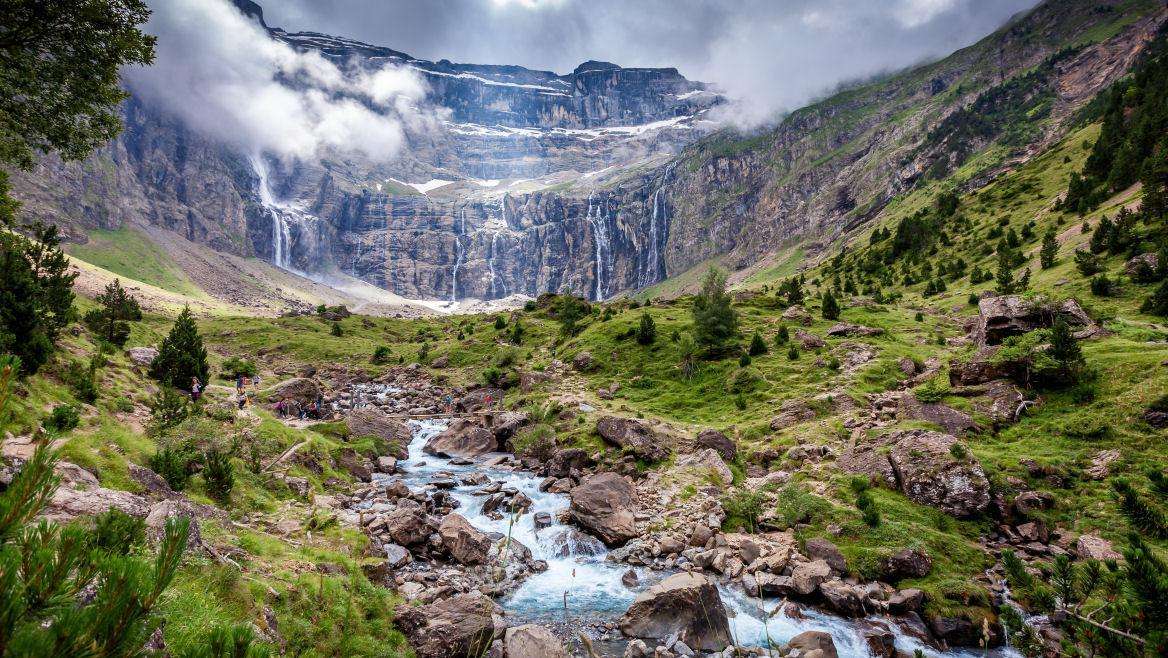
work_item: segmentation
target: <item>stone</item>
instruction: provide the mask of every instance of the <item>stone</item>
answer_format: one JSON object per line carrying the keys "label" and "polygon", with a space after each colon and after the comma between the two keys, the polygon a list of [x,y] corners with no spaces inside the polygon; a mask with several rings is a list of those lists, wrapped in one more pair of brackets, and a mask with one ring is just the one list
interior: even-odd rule
{"label": "stone", "polygon": [[489,416],[487,420],[489,429],[494,435],[497,442],[502,445],[513,437],[517,431],[529,423],[529,413],[522,411],[504,411]]}
{"label": "stone", "polygon": [[794,593],[803,596],[808,596],[815,592],[824,581],[831,576],[831,567],[823,560],[814,560],[810,562],[799,563],[791,572],[791,588]]}
{"label": "stone", "polygon": [[273,389],[270,396],[272,402],[283,400],[294,401],[302,405],[307,405],[318,400],[321,395],[321,389],[313,379],[298,377],[278,383]]}
{"label": "stone", "polygon": [[495,604],[487,597],[478,593],[456,595],[422,606],[401,605],[397,608],[395,624],[405,635],[417,658],[449,658],[453,656],[482,656],[490,645],[496,631]]}
{"label": "stone", "polygon": [[406,548],[398,544],[392,543],[388,543],[384,545],[384,550],[386,557],[386,563],[389,568],[396,569],[406,565],[412,561],[412,555]]}
{"label": "stone", "polygon": [[1069,299],[1058,305],[1047,300],[1011,295],[1005,295],[979,299],[978,309],[979,313],[973,329],[973,337],[978,345],[998,345],[1007,337],[1021,334],[1038,329],[1049,328],[1056,317],[1061,317],[1072,326],[1088,326],[1094,324],[1076,300]]}
{"label": "stone", "polygon": [[183,518],[188,519],[188,547],[195,547],[201,545],[201,534],[198,519],[199,515],[194,504],[186,500],[166,500],[160,501],[151,506],[145,517],[145,525],[148,539],[157,543],[164,537],[166,522],[173,518]]}
{"label": "stone", "polygon": [[430,439],[422,449],[426,454],[437,455],[459,456],[470,458],[497,451],[499,447],[494,433],[480,425],[472,419],[462,418],[456,418],[448,425],[447,429]]}
{"label": "stone", "polygon": [[1123,560],[1122,555],[1114,549],[1111,542],[1096,535],[1086,534],[1079,536],[1075,544],[1075,552],[1079,559],[1104,561],[1111,560]]}
{"label": "stone", "polygon": [[387,533],[395,542],[407,547],[418,546],[426,542],[431,532],[431,528],[425,514],[421,509],[415,508],[400,507],[385,513],[382,517],[386,524]]}
{"label": "stone", "polygon": [[861,617],[867,613],[864,606],[864,598],[856,587],[840,580],[831,580],[821,583],[818,590],[829,608],[842,615],[852,617]]}
{"label": "stone", "polygon": [[824,561],[836,572],[840,574],[847,574],[847,568],[846,561],[843,555],[835,544],[825,539],[816,537],[809,539],[805,542],[804,553],[813,560],[820,559]]}
{"label": "stone", "polygon": [[391,474],[396,473],[398,459],[393,456],[379,456],[377,459],[377,469],[380,473]]}
{"label": "stone", "polygon": [[804,350],[815,350],[826,346],[826,342],[821,338],[801,329],[796,329],[793,333],[793,338],[800,343]]}
{"label": "stone", "polygon": [[1053,506],[1054,502],[1053,498],[1048,494],[1035,491],[1024,491],[1016,496],[1013,502],[1014,511],[1021,516],[1026,517],[1032,515],[1037,512],[1049,509]]}
{"label": "stone", "polygon": [[838,658],[838,654],[833,640],[830,634],[822,631],[805,631],[793,637],[787,644],[788,651],[798,649],[800,658]]}
{"label": "stone", "polygon": [[311,490],[311,485],[308,479],[304,477],[300,477],[285,475],[283,479],[284,484],[295,494],[301,498],[307,498]]}
{"label": "stone", "polygon": [[891,444],[888,456],[901,490],[914,502],[934,507],[959,518],[971,517],[986,510],[990,501],[988,480],[979,462],[967,450],[963,457],[954,456],[960,451],[957,439],[950,435],[927,430],[904,430],[888,435],[887,439]]}
{"label": "stone", "polygon": [[706,576],[688,571],[672,575],[639,594],[619,622],[620,629],[627,637],[658,640],[674,636],[692,649],[706,652],[721,651],[731,644],[730,632],[727,614],[715,584]]}
{"label": "stone", "polygon": [[922,590],[912,588],[896,591],[889,599],[887,603],[889,612],[896,614],[905,614],[909,612],[919,611],[923,605],[924,601],[924,594]]}
{"label": "stone", "polygon": [[145,518],[151,508],[150,503],[143,497],[129,492],[88,485],[83,488],[76,488],[63,484],[57,487],[41,514],[44,519],[61,523],[80,517],[92,518],[114,507],[136,518]]}
{"label": "stone", "polygon": [[580,372],[586,372],[590,370],[594,367],[594,360],[590,352],[586,351],[581,351],[575,355],[572,360],[573,368]]}
{"label": "stone", "polygon": [[633,588],[639,585],[639,578],[635,570],[629,569],[623,573],[621,578],[622,584],[629,588]]}
{"label": "stone", "polygon": [[637,457],[653,462],[662,460],[669,456],[670,452],[663,439],[648,424],[638,420],[614,416],[601,416],[597,421],[597,431],[605,441]]}
{"label": "stone", "polygon": [[458,412],[473,412],[488,408],[492,408],[498,406],[502,403],[505,392],[501,389],[490,387],[484,387],[469,392],[455,402],[455,407]]}
{"label": "stone", "polygon": [[714,449],[708,448],[680,457],[677,461],[677,467],[690,469],[713,478],[724,487],[733,483],[733,473]]}
{"label": "stone", "polygon": [[905,393],[899,397],[896,416],[898,420],[919,420],[932,423],[938,426],[946,433],[954,435],[964,435],[968,433],[980,431],[980,428],[970,415],[941,403],[923,403],[910,393]]}
{"label": "stone", "polygon": [[795,323],[805,326],[809,326],[814,322],[812,317],[803,306],[791,306],[784,310],[781,316],[783,321]]}
{"label": "stone", "polygon": [[779,406],[779,414],[770,420],[770,427],[772,431],[779,431],[805,421],[813,420],[816,416],[816,412],[805,402],[801,400],[786,400]]}
{"label": "stone", "polygon": [[345,417],[345,422],[350,435],[354,437],[375,436],[387,442],[390,447],[389,453],[398,459],[408,459],[408,446],[412,438],[412,433],[408,426],[387,414],[373,405],[350,411]]}
{"label": "stone", "polygon": [[580,471],[592,465],[592,459],[588,453],[582,449],[575,448],[558,449],[547,464],[548,475],[557,478],[565,478],[572,474],[573,470]]}
{"label": "stone", "polygon": [[1136,278],[1147,272],[1155,273],[1158,269],[1159,265],[1159,259],[1156,253],[1148,252],[1134,256],[1124,263],[1124,274],[1130,278]]}
{"label": "stone", "polygon": [[569,512],[573,522],[600,538],[607,546],[619,546],[638,535],[635,526],[634,510],[636,503],[636,489],[626,477],[610,472],[606,472],[587,476],[571,491]]}
{"label": "stone", "polygon": [[1090,465],[1085,469],[1084,473],[1088,479],[1095,480],[1104,480],[1110,473],[1110,465],[1121,458],[1120,450],[1111,449],[1100,451],[1094,454],[1091,459]]}
{"label": "stone", "polygon": [[930,556],[921,549],[902,549],[885,558],[881,564],[881,576],[892,583],[904,578],[923,578],[931,572],[932,560]]}
{"label": "stone", "polygon": [[564,648],[561,642],[547,628],[533,624],[527,624],[506,629],[503,641],[505,658],[569,658],[569,654]]}
{"label": "stone", "polygon": [[707,448],[715,450],[725,462],[733,462],[737,455],[737,446],[733,440],[726,436],[723,432],[713,429],[705,429],[698,433],[695,442],[695,447],[700,448]]}
{"label": "stone", "polygon": [[136,347],[125,350],[126,355],[131,362],[136,366],[143,367],[149,367],[153,361],[159,355],[159,350],[153,347]]}
{"label": "stone", "polygon": [[366,463],[366,460],[352,448],[346,447],[341,449],[336,458],[337,465],[356,479],[365,482],[371,481],[372,477],[372,471]]}
{"label": "stone", "polygon": [[826,331],[826,335],[834,337],[868,337],[880,335],[884,333],[883,329],[864,326],[862,325],[841,322],[832,326]]}
{"label": "stone", "polygon": [[456,513],[451,513],[446,516],[439,525],[438,533],[445,548],[457,562],[466,565],[482,564],[487,561],[492,543],[490,537],[475,528],[462,516]]}

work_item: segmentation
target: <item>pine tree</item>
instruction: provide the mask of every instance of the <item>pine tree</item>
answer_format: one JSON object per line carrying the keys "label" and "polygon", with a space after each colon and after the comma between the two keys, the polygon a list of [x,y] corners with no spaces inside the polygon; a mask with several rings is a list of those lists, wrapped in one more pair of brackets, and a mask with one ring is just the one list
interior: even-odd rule
{"label": "pine tree", "polygon": [[711,266],[703,280],[701,291],[694,300],[692,310],[693,325],[692,332],[697,345],[708,353],[717,354],[724,349],[728,341],[737,336],[738,330],[737,312],[731,306],[731,298],[726,289],[726,278],[724,273]]}
{"label": "pine tree", "polygon": [[840,307],[835,297],[829,289],[824,294],[822,299],[821,310],[822,315],[825,319],[832,320],[838,320],[840,313]]}
{"label": "pine tree", "polygon": [[1152,315],[1168,318],[1168,279],[1165,279],[1156,289],[1152,294],[1141,306],[1141,312]]}
{"label": "pine tree", "polygon": [[777,331],[774,339],[776,346],[786,345],[789,340],[789,331],[786,325],[781,324]]}
{"label": "pine tree", "polygon": [[121,286],[120,280],[115,278],[95,300],[100,304],[101,308],[92,310],[85,315],[85,323],[104,341],[119,347],[124,345],[129,336],[130,330],[129,322],[141,320],[142,315],[139,302]]}
{"label": "pine tree", "polygon": [[1081,371],[1085,364],[1081,348],[1073,335],[1070,326],[1063,318],[1059,316],[1052,325],[1050,348],[1048,354],[1060,367],[1069,372],[1074,373]]}
{"label": "pine tree", "polygon": [[755,332],[751,341],[748,352],[751,357],[758,356],[768,353],[768,349],[766,344],[761,335],[757,332]]}
{"label": "pine tree", "polygon": [[647,346],[653,344],[656,339],[656,330],[653,318],[647,313],[642,313],[639,321],[639,325],[636,334],[636,339],[639,344]]}
{"label": "pine tree", "polygon": [[1009,252],[1005,250],[999,250],[998,265],[997,274],[995,275],[996,291],[1000,294],[1006,295],[1014,293],[1016,289]]}
{"label": "pine tree", "polygon": [[1040,253],[1040,264],[1043,269],[1050,269],[1056,265],[1059,246],[1054,229],[1052,228],[1044,234],[1041,246]]}
{"label": "pine tree", "polygon": [[190,385],[192,377],[198,377],[201,382],[208,382],[208,372],[207,353],[190,310],[187,306],[178,317],[170,333],[160,346],[158,355],[150,365],[150,376],[161,382],[184,390]]}
{"label": "pine tree", "polygon": [[1089,250],[1094,254],[1100,254],[1106,251],[1112,239],[1112,234],[1114,226],[1111,220],[1105,215],[1101,219],[1098,225],[1092,234],[1089,243]]}
{"label": "pine tree", "polygon": [[509,339],[512,344],[517,345],[521,345],[526,330],[518,317],[512,324]]}
{"label": "pine tree", "polygon": [[70,273],[67,259],[59,248],[60,241],[55,226],[33,226],[33,240],[7,230],[0,230],[0,352],[21,356],[22,374],[34,374],[47,361],[53,350],[56,337],[73,317],[73,298],[72,285],[78,274]]}

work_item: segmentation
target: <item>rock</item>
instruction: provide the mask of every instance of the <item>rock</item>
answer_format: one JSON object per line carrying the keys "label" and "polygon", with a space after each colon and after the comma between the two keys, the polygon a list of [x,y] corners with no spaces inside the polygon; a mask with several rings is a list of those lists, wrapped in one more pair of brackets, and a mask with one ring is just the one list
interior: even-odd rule
{"label": "rock", "polygon": [[572,360],[572,364],[575,369],[580,372],[586,372],[590,370],[594,367],[594,360],[590,352],[586,351],[580,351]]}
{"label": "rock", "polygon": [[864,598],[855,586],[849,584],[839,580],[831,580],[822,583],[818,588],[829,608],[844,616],[855,617],[864,616],[867,612],[864,607]]}
{"label": "rock", "polygon": [[372,475],[372,471],[366,464],[366,460],[352,448],[345,447],[336,455],[336,462],[338,466],[356,479],[365,482],[371,481]]}
{"label": "rock", "polygon": [[727,614],[715,584],[707,576],[683,571],[671,576],[638,595],[619,622],[620,629],[628,637],[657,640],[674,636],[691,648],[701,651],[720,651],[729,646],[731,640]]}
{"label": "rock", "polygon": [[159,353],[158,349],[151,347],[136,347],[125,350],[126,355],[131,362],[136,366],[143,367],[149,367],[152,363]]}
{"label": "rock", "polygon": [[770,428],[774,431],[778,431],[805,421],[813,420],[816,416],[816,412],[804,400],[785,400],[780,406],[778,415],[773,418],[770,422]]}
{"label": "rock", "polygon": [[1035,491],[1026,491],[1017,495],[1013,502],[1014,511],[1021,516],[1025,517],[1030,516],[1039,511],[1050,509],[1054,503],[1053,498],[1048,494]]}
{"label": "rock", "polygon": [[788,651],[798,648],[800,658],[838,658],[838,654],[832,638],[830,634],[822,631],[805,631],[792,638],[787,645]]}
{"label": "rock", "polygon": [[474,412],[485,408],[494,407],[500,405],[504,396],[504,391],[498,388],[486,387],[471,391],[456,401],[455,406],[456,410],[462,412]]}
{"label": "rock", "polygon": [[386,557],[386,564],[391,569],[396,569],[406,565],[412,561],[412,554],[404,547],[394,543],[388,543],[384,545],[384,550]]}
{"label": "rock", "polygon": [[791,306],[784,310],[781,317],[783,321],[796,323],[805,326],[810,326],[813,322],[811,315],[801,306]]}
{"label": "rock", "polygon": [[801,329],[796,329],[793,333],[793,338],[799,342],[804,350],[815,350],[826,346],[826,342],[817,336]]}
{"label": "rock", "polygon": [[888,611],[894,614],[904,614],[915,611],[919,611],[923,605],[924,601],[924,593],[918,589],[911,588],[909,589],[899,590],[892,595],[888,601]]}
{"label": "rock", "polygon": [[389,474],[393,474],[396,472],[398,459],[393,456],[379,456],[377,459],[377,469],[380,473]]}
{"label": "rock", "polygon": [[867,476],[870,481],[880,482],[895,489],[898,485],[896,473],[886,454],[882,450],[884,441],[876,441],[868,444],[858,444],[844,451],[836,460],[836,466],[847,473]]}
{"label": "rock", "polygon": [[548,475],[557,478],[565,478],[572,474],[573,470],[580,471],[592,465],[592,460],[588,453],[582,449],[576,448],[559,449],[547,463]]}
{"label": "rock", "polygon": [[418,546],[426,542],[431,531],[429,523],[424,512],[418,508],[399,507],[384,514],[382,518],[385,522],[387,533],[397,543],[407,547]]}
{"label": "rock", "polygon": [[835,544],[823,538],[812,538],[805,541],[804,553],[813,560],[819,559],[824,561],[836,572],[840,574],[847,574],[847,568],[846,561],[843,555]]}
{"label": "rock", "polygon": [[482,656],[489,646],[496,630],[494,603],[481,593],[460,594],[426,605],[415,607],[404,605],[397,607],[396,625],[406,636],[417,658],[449,658],[453,656]]}
{"label": "rock", "polygon": [[61,523],[80,517],[92,518],[106,511],[112,507],[137,518],[145,518],[152,507],[144,497],[129,492],[88,485],[83,489],[62,485],[57,487],[41,514],[44,519]]}
{"label": "rock", "polygon": [[153,504],[144,518],[148,538],[154,542],[159,542],[163,538],[167,521],[172,518],[185,518],[189,520],[188,534],[188,548],[199,546],[201,542],[201,535],[197,512],[193,504],[185,500],[164,500]]}
{"label": "rock", "polygon": [[998,379],[988,382],[985,395],[990,403],[982,409],[995,423],[1003,424],[1016,422],[1019,411],[1023,405],[1024,398],[1020,390],[1010,380]]}
{"label": "rock", "polygon": [[1123,560],[1122,555],[1114,549],[1111,542],[1096,535],[1085,534],[1080,536],[1077,540],[1075,546],[1075,552],[1079,559],[1086,560],[1097,560],[1101,561],[1114,560]]}
{"label": "rock", "polygon": [[861,623],[861,635],[871,655],[877,658],[895,658],[897,654],[895,643],[896,637],[887,626],[879,622],[871,622]]}
{"label": "rock", "polygon": [[308,478],[284,475],[283,480],[284,484],[295,494],[301,498],[307,498],[311,490],[311,485]]}
{"label": "rock", "polygon": [[695,442],[695,447],[700,448],[709,448],[715,450],[725,462],[733,462],[737,455],[737,446],[733,440],[726,436],[723,432],[713,429],[705,429],[698,433]]}
{"label": "rock", "polygon": [[623,573],[621,578],[622,584],[629,588],[636,587],[639,583],[639,578],[634,569],[629,569]]}
{"label": "rock", "polygon": [[838,323],[832,326],[826,331],[826,335],[834,337],[850,337],[863,336],[867,337],[880,335],[884,333],[883,329],[848,323]]}
{"label": "rock", "polygon": [[799,563],[791,572],[791,581],[790,585],[793,592],[802,596],[808,596],[815,592],[824,581],[831,576],[831,567],[823,560],[814,560],[810,562]]}
{"label": "rock", "polygon": [[532,624],[526,624],[521,626],[509,628],[505,631],[503,643],[505,658],[569,658],[568,652],[564,650],[562,643],[546,628]]}
{"label": "rock", "polygon": [[924,403],[920,401],[911,393],[905,393],[899,397],[896,416],[898,420],[920,420],[932,423],[942,428],[945,433],[956,435],[964,435],[970,432],[975,432],[981,429],[968,414],[941,403]]}
{"label": "rock", "polygon": [[321,390],[315,381],[307,378],[294,378],[278,383],[273,389],[269,398],[273,402],[280,400],[292,400],[304,406],[316,401],[321,395]]}
{"label": "rock", "polygon": [[883,561],[881,565],[881,576],[892,583],[904,578],[923,578],[931,572],[932,560],[930,556],[921,549],[903,549],[894,553]]}
{"label": "rock", "polygon": [[607,546],[619,546],[638,535],[634,523],[634,509],[636,501],[636,489],[627,478],[610,472],[586,476],[570,493],[571,501],[569,511],[573,522],[599,537]]}
{"label": "rock", "polygon": [[451,513],[444,518],[437,529],[443,545],[456,561],[465,565],[483,564],[487,561],[492,543],[491,539],[484,533],[476,529],[462,516],[456,513]]}
{"label": "rock", "polygon": [[529,413],[522,411],[505,411],[488,416],[488,427],[493,433],[498,444],[502,445],[512,437],[521,428],[528,424],[529,420]]}
{"label": "rock", "polygon": [[1084,473],[1090,480],[1104,480],[1110,473],[1110,465],[1121,457],[1120,450],[1110,449],[1099,451],[1092,456],[1090,465],[1085,469]]}
{"label": "rock", "polygon": [[499,447],[494,434],[473,420],[465,418],[457,418],[448,425],[446,430],[430,439],[422,450],[427,454],[434,455],[444,454],[452,456],[475,457],[488,453],[498,451]]}
{"label": "rock", "polygon": [[1159,264],[1159,259],[1156,253],[1148,252],[1134,256],[1124,263],[1124,273],[1130,278],[1137,278],[1146,273],[1154,273],[1158,270]]}
{"label": "rock", "polygon": [[552,526],[554,522],[554,519],[550,513],[546,512],[537,512],[533,517],[533,525],[536,530],[538,530]]}
{"label": "rock", "polygon": [[386,441],[390,445],[389,453],[398,459],[408,459],[408,446],[412,438],[411,430],[403,423],[389,416],[384,412],[373,406],[368,406],[349,412],[345,418],[346,425],[350,435],[354,437],[375,436]]}
{"label": "rock", "polygon": [[141,486],[148,496],[157,499],[173,498],[177,495],[171,488],[164,478],[148,468],[137,465],[129,461],[127,465],[131,478]]}
{"label": "rock", "polygon": [[677,461],[678,467],[691,469],[712,477],[725,487],[733,483],[733,473],[714,449],[707,448],[700,451],[680,457]]}
{"label": "rock", "polygon": [[888,435],[887,439],[891,444],[888,456],[901,490],[914,502],[934,507],[960,518],[969,517],[983,512],[990,504],[989,483],[979,461],[969,453],[957,458],[958,440],[951,435],[925,430],[904,430]]}
{"label": "rock", "polygon": [[1061,317],[1070,324],[1076,326],[1088,326],[1093,324],[1089,316],[1075,300],[1069,299],[1061,304],[1055,304],[1043,299],[1035,299],[1014,295],[1006,295],[980,299],[978,306],[979,314],[973,329],[973,338],[980,345],[997,345],[1010,336],[1023,334],[1037,329],[1048,328],[1053,324],[1054,318]]}
{"label": "rock", "polygon": [[670,451],[661,437],[642,421],[614,416],[602,416],[597,421],[597,431],[605,441],[637,457],[651,461],[660,461],[669,456]]}
{"label": "rock", "polygon": [[444,355],[434,360],[430,365],[433,369],[443,369],[449,366],[449,355]]}
{"label": "rock", "polygon": [[908,357],[901,357],[897,362],[899,370],[907,377],[912,377],[918,373],[918,367],[915,361]]}

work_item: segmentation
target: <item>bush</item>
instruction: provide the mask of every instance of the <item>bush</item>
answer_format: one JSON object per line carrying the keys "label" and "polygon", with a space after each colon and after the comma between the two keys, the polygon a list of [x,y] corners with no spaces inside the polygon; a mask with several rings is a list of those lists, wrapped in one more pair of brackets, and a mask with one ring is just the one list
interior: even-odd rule
{"label": "bush", "polygon": [[384,345],[376,347],[370,361],[376,365],[383,365],[388,363],[391,361],[392,355],[390,348]]}
{"label": "bush", "polygon": [[788,359],[795,362],[799,357],[799,352],[797,348],[792,345],[789,349],[787,355]]}
{"label": "bush", "polygon": [[1093,295],[1103,297],[1109,297],[1113,295],[1115,291],[1115,287],[1113,281],[1104,274],[1099,274],[1091,279],[1090,284],[1090,288]]}
{"label": "bush", "polygon": [[776,346],[784,346],[789,340],[789,331],[786,325],[780,325],[774,339]]}
{"label": "bush", "polygon": [[914,396],[922,403],[937,403],[944,399],[950,393],[951,389],[947,378],[943,376],[937,376],[913,389]]}
{"label": "bush", "polygon": [[881,517],[876,503],[869,489],[864,489],[857,494],[856,506],[861,512],[864,523],[873,528],[878,527],[881,523]]}
{"label": "bush", "polygon": [[1100,257],[1086,250],[1077,250],[1074,255],[1075,264],[1078,271],[1084,276],[1092,276],[1102,271],[1103,265]]}
{"label": "bush", "polygon": [[749,355],[753,357],[762,355],[768,352],[767,346],[761,335],[757,332],[755,332],[752,338],[748,351]]}
{"label": "bush", "polygon": [[330,335],[334,337],[344,337],[344,331],[339,322],[333,322],[330,329]]}
{"label": "bush", "polygon": [[727,388],[730,393],[737,394],[751,392],[760,380],[759,376],[752,368],[744,367],[735,371],[728,379],[727,384]]}
{"label": "bush", "polygon": [[653,344],[656,339],[656,330],[653,318],[647,313],[642,313],[636,333],[636,339],[639,344],[647,346]]}
{"label": "bush", "polygon": [[190,414],[190,409],[187,397],[179,393],[171,387],[163,386],[148,405],[151,411],[150,433],[156,435],[160,434],[184,421]]}
{"label": "bush", "polygon": [[747,403],[745,397],[740,393],[735,396],[735,407],[740,411],[745,411],[747,407]]}
{"label": "bush", "polygon": [[1168,318],[1168,279],[1164,280],[1153,293],[1141,306],[1141,312],[1147,314]]}
{"label": "bush", "polygon": [[507,324],[505,318],[501,315],[495,316],[494,325],[495,330],[501,330],[505,328]]}
{"label": "bush", "polygon": [[165,479],[173,491],[182,491],[186,486],[189,480],[190,452],[175,446],[168,445],[161,448],[147,460],[150,469]]}
{"label": "bush", "polygon": [[515,435],[512,439],[512,447],[515,454],[524,458],[530,458],[540,462],[546,462],[554,456],[557,446],[555,440],[554,432],[551,427],[542,424],[526,428]]}
{"label": "bush", "polygon": [[145,525],[144,520],[130,515],[116,508],[111,508],[96,517],[91,541],[93,546],[115,555],[129,554],[135,549],[143,545],[145,541]]}
{"label": "bush", "polygon": [[740,355],[739,362],[739,367],[745,367],[750,365],[752,361],[751,357],[748,353],[744,353]]}
{"label": "bush", "polygon": [[481,377],[483,383],[488,386],[494,387],[498,387],[504,378],[505,372],[497,367],[492,366],[483,370]]}
{"label": "bush", "polygon": [[233,356],[225,360],[221,367],[221,378],[228,380],[234,380],[240,377],[254,377],[257,373],[257,367],[252,361]]}
{"label": "bush", "polygon": [[80,420],[80,416],[78,410],[71,405],[65,404],[55,406],[42,422],[44,429],[50,433],[55,434],[64,433],[76,428],[79,424]]}
{"label": "bush", "polygon": [[762,514],[767,499],[761,491],[746,489],[734,489],[731,493],[724,497],[721,502],[727,515],[722,527],[729,532],[736,531],[740,525],[750,533],[759,532],[759,518]]}
{"label": "bush", "polygon": [[62,379],[68,384],[76,398],[85,403],[92,404],[98,399],[98,388],[96,378],[96,368],[94,362],[88,365],[75,361],[70,363]]}
{"label": "bush", "polygon": [[838,320],[840,313],[840,308],[838,302],[829,289],[823,296],[821,312],[824,318],[830,320]]}
{"label": "bush", "polygon": [[213,446],[204,453],[202,474],[205,481],[208,494],[214,499],[222,504],[228,504],[234,483],[234,468],[229,454]]}
{"label": "bush", "polygon": [[717,354],[723,349],[726,343],[738,334],[738,320],[736,311],[732,307],[731,298],[726,288],[726,275],[712,266],[704,277],[700,293],[695,297],[692,309],[692,332],[696,344],[710,354]]}
{"label": "bush", "polygon": [[787,485],[778,492],[776,511],[776,523],[782,527],[789,528],[802,523],[813,523],[817,518],[827,515],[831,509],[831,504],[826,500],[807,491],[797,483]]}

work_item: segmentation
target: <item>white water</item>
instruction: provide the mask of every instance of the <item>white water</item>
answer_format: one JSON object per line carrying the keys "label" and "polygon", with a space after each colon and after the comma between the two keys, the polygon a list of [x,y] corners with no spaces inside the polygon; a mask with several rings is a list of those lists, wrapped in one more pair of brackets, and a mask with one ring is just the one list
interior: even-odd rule
{"label": "white water", "polygon": [[606,279],[605,262],[611,258],[611,249],[607,226],[608,202],[593,204],[592,195],[590,195],[588,209],[586,217],[592,227],[595,255],[594,259],[595,267],[595,290],[594,299],[601,302],[607,297],[608,283]]}
{"label": "white water", "polygon": [[[634,590],[623,586],[620,576],[631,567],[607,560],[604,546],[587,535],[575,534],[576,541],[569,540],[572,528],[558,523],[557,513],[568,508],[568,496],[539,491],[540,478],[529,473],[487,469],[477,465],[457,466],[444,459],[424,454],[422,450],[429,439],[446,429],[443,420],[409,421],[414,433],[409,448],[409,458],[400,463],[404,481],[415,490],[428,484],[440,471],[454,474],[454,478],[479,470],[505,486],[517,489],[533,501],[529,512],[518,517],[512,526],[510,518],[493,519],[480,513],[484,497],[472,495],[480,486],[459,486],[450,493],[461,505],[456,511],[481,531],[509,535],[532,551],[534,558],[547,561],[548,571],[531,575],[516,591],[500,601],[512,623],[615,620],[630,606],[638,592],[669,574],[636,568],[641,584]],[[765,646],[769,643],[782,644],[803,631],[818,630],[831,633],[841,658],[872,658],[857,621],[826,614],[809,607],[803,607],[804,619],[793,619],[774,613],[781,601],[751,598],[739,589],[719,584],[720,594],[730,616],[731,637],[740,646]],[[929,657],[973,658],[985,655],[975,650],[940,652],[900,632],[891,620],[871,618],[885,623],[896,636],[896,646],[910,655],[919,648]],[[554,525],[536,532],[532,521],[537,512],[549,512]],[[989,654],[998,658],[1020,658],[1014,651],[997,649]]]}
{"label": "white water", "polygon": [[451,305],[457,304],[458,299],[457,295],[458,287],[458,275],[465,257],[464,248],[461,241],[466,229],[466,220],[465,209],[463,209],[460,216],[461,222],[461,228],[455,236],[455,248],[456,254],[455,263],[453,269],[450,302]]}
{"label": "white water", "polygon": [[259,180],[258,194],[261,203],[268,212],[273,222],[272,240],[273,248],[272,263],[281,269],[301,273],[292,266],[293,237],[291,225],[295,224],[299,230],[304,231],[306,221],[312,218],[301,209],[289,203],[278,201],[271,191],[267,166],[262,155],[257,153],[250,158],[253,169]]}

